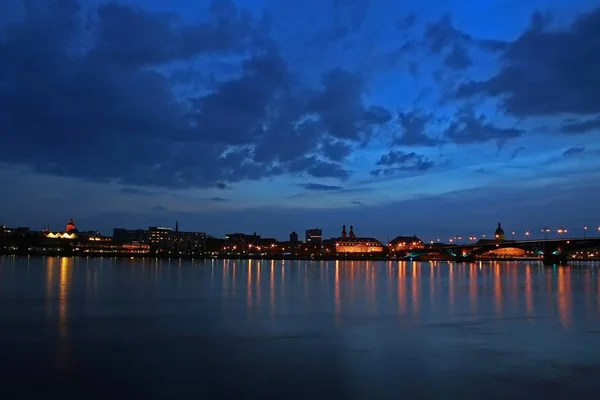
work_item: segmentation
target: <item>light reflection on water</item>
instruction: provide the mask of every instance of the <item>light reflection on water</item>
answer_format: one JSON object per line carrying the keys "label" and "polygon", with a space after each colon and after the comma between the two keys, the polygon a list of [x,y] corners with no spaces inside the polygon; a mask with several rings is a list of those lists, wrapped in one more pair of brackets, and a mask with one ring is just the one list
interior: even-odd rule
{"label": "light reflection on water", "polygon": [[[306,387],[297,393],[285,392],[285,398],[301,398],[300,392],[325,385],[343,398],[393,398],[399,386],[422,397],[440,397],[440,390],[449,390],[459,398],[474,396],[498,397],[524,393],[531,397],[547,395],[547,385],[569,389],[571,399],[599,388],[600,366],[600,277],[597,263],[548,268],[538,263],[490,262],[462,264],[403,262],[334,262],[213,260],[207,261],[1,257],[0,261],[0,349],[16,356],[0,361],[5,379],[47,384],[50,376],[61,376],[61,382],[72,384],[82,379],[93,386],[95,373],[119,372],[126,381],[135,370],[143,370],[159,379],[149,397],[174,390],[192,390],[195,377],[188,374],[191,364],[197,369],[208,363],[209,386],[227,376],[247,376],[231,387],[253,391],[278,390],[258,384],[266,370],[282,382],[292,382],[294,373],[307,379]],[[425,388],[413,385],[425,379],[435,383]],[[220,387],[224,398],[236,394]],[[581,381],[575,379],[583,373],[587,377]],[[9,368],[7,359],[15,360]]]}

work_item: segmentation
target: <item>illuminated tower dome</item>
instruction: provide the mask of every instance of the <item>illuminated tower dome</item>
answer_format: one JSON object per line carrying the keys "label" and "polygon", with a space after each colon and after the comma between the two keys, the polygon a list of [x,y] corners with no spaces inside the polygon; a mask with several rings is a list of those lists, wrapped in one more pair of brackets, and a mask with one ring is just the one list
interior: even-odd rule
{"label": "illuminated tower dome", "polygon": [[77,229],[74,223],[73,219],[69,219],[68,223],[66,227],[66,232],[69,233],[77,232]]}
{"label": "illuminated tower dome", "polygon": [[495,232],[495,239],[498,240],[503,240],[505,239],[505,235],[504,231],[501,226],[501,224],[499,221],[498,226]]}

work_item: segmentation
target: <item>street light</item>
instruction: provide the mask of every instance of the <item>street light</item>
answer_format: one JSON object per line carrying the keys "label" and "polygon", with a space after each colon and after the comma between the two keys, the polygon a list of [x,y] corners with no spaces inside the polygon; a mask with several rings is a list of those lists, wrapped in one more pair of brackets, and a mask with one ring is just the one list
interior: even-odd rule
{"label": "street light", "polygon": [[546,227],[542,229],[542,232],[544,233],[544,237],[546,241],[547,239],[548,232],[551,232],[551,229],[547,227]]}
{"label": "street light", "polygon": [[584,226],[584,240],[586,237],[586,232],[588,228],[587,226]]}
{"label": "street light", "polygon": [[514,237],[515,233],[516,232],[512,231],[512,240],[514,240]]}
{"label": "street light", "polygon": [[566,234],[568,232],[567,229],[563,228],[559,228],[557,231],[558,234],[561,235]]}
{"label": "street light", "polygon": [[528,231],[527,232],[526,230],[525,235],[528,239],[531,233]]}

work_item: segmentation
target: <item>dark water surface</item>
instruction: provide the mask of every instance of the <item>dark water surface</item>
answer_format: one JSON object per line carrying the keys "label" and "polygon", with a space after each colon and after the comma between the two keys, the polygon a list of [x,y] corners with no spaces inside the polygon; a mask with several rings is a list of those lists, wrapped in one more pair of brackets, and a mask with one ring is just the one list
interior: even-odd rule
{"label": "dark water surface", "polygon": [[113,259],[0,257],[0,380],[3,398],[29,398],[33,395],[56,398],[88,398],[309,399],[486,398],[600,399],[600,267],[596,264],[579,264],[568,267],[548,268],[536,263],[482,263],[470,264],[379,262],[174,261]]}

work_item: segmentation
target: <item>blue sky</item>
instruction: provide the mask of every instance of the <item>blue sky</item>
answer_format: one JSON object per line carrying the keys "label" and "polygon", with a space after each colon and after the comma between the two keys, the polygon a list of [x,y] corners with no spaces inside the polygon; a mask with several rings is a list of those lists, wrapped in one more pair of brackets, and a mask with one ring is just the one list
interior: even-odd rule
{"label": "blue sky", "polygon": [[301,232],[312,226],[322,227],[326,237],[337,236],[342,224],[353,224],[358,235],[385,238],[415,233],[425,240],[492,233],[500,220],[508,232],[539,234],[542,227],[565,227],[581,235],[586,224],[592,233],[600,223],[598,208],[600,149],[600,10],[595,0],[475,1],[309,0],[294,2],[279,0],[182,0],[60,1],[11,0],[0,3],[0,60],[0,106],[0,220],[9,225],[62,227],[70,217],[82,228],[110,233],[113,227],[137,228],[152,225],[173,225],[178,218],[182,229],[205,231],[219,237],[230,231],[254,232],[283,239],[293,230]]}

